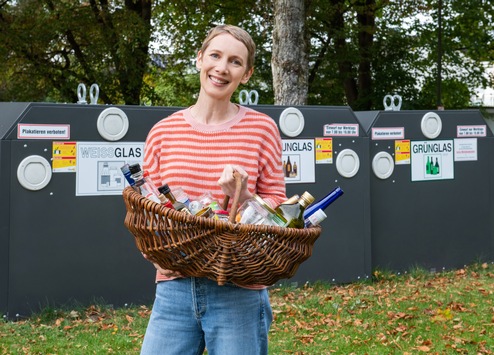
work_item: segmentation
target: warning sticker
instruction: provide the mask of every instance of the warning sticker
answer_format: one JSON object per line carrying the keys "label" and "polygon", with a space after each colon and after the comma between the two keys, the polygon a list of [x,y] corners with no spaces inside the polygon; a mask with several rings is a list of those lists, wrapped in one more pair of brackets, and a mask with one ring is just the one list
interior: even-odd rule
{"label": "warning sticker", "polygon": [[52,172],[76,172],[76,142],[54,141],[52,144]]}
{"label": "warning sticker", "polygon": [[317,138],[315,139],[316,151],[316,164],[332,164],[333,162],[333,139],[331,138]]}

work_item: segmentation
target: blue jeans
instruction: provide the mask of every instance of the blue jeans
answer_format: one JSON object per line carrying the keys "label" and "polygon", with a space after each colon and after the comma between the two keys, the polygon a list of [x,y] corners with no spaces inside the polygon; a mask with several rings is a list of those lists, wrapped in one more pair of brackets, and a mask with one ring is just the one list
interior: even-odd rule
{"label": "blue jeans", "polygon": [[155,355],[159,354],[172,355],[196,355],[203,354],[205,347],[210,355],[264,355],[268,353],[268,333],[272,318],[272,313],[267,290],[251,290],[239,287],[229,283],[220,287],[216,282],[205,278],[181,278],[169,281],[159,282],[156,288],[156,296],[151,315],[142,346],[141,355]]}

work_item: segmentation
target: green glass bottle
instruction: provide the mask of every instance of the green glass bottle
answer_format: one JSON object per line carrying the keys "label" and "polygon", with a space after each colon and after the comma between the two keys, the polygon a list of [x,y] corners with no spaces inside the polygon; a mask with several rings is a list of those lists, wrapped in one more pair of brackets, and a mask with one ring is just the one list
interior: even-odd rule
{"label": "green glass bottle", "polygon": [[290,204],[281,204],[276,207],[275,211],[279,214],[283,216],[287,221],[285,227],[294,228],[304,228],[304,217],[303,217],[306,207],[310,205],[314,201],[314,197],[310,193],[306,191],[301,196],[296,203]]}

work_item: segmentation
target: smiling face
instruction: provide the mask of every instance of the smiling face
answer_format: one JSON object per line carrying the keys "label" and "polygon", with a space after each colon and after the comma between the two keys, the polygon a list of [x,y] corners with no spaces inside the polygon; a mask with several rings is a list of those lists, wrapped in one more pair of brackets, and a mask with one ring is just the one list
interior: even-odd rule
{"label": "smiling face", "polygon": [[240,84],[246,84],[253,72],[253,68],[248,69],[248,60],[249,52],[245,45],[230,34],[226,33],[222,33],[211,39],[207,47],[203,50],[199,51],[196,65],[200,72],[201,90],[212,98],[220,100],[230,100],[231,96]]}

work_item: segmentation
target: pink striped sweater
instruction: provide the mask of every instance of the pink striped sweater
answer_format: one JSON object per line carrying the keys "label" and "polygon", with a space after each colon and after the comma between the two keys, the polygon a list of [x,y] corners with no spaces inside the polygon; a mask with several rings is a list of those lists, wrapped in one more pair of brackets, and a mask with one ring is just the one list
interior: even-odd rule
{"label": "pink striped sweater", "polygon": [[[172,188],[180,185],[192,201],[208,190],[216,200],[222,202],[225,197],[217,182],[226,164],[241,166],[249,174],[248,189],[252,194],[256,193],[273,207],[286,199],[284,178],[281,159],[282,152],[281,139],[276,123],[268,116],[246,107],[240,105],[237,115],[227,122],[217,125],[207,125],[199,123],[191,116],[190,109],[181,110],[158,122],[150,131],[146,140],[143,169],[149,172],[151,179],[157,187],[166,183]],[[157,281],[168,279],[158,273]]]}

